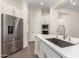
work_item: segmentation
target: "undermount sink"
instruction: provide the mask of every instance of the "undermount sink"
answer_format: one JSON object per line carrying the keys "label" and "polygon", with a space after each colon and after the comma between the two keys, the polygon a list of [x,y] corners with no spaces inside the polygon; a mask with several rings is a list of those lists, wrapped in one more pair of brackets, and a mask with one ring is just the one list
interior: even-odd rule
{"label": "undermount sink", "polygon": [[75,45],[75,44],[64,41],[56,38],[49,38],[45,39],[53,43],[62,48]]}

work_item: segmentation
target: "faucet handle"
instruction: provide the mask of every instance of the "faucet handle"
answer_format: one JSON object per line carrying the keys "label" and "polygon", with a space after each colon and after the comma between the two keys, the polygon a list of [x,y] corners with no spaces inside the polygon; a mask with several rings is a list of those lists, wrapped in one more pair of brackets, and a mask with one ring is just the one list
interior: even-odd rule
{"label": "faucet handle", "polygon": [[71,41],[71,38],[69,38],[69,41]]}

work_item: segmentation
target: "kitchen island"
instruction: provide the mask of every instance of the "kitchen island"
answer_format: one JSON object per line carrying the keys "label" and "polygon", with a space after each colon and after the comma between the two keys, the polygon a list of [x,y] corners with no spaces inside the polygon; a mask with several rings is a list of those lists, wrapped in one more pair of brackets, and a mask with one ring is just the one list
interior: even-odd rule
{"label": "kitchen island", "polygon": [[79,39],[77,38],[71,38],[71,41],[69,41],[67,37],[65,40],[60,36],[58,38],[62,40],[68,42],[76,44],[75,45],[62,48],[58,46],[53,43],[52,43],[45,39],[48,38],[56,38],[56,35],[36,35],[35,38],[36,39],[35,42],[35,54],[36,54],[41,58],[79,58]]}

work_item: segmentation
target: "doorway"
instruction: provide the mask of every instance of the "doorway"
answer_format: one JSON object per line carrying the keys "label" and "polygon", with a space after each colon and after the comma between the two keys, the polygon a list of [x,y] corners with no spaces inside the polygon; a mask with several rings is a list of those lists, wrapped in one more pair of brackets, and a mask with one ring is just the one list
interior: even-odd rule
{"label": "doorway", "polygon": [[28,41],[35,41],[35,35],[37,34],[41,34],[41,10],[31,10],[29,13],[29,17],[28,20],[29,18],[28,23]]}

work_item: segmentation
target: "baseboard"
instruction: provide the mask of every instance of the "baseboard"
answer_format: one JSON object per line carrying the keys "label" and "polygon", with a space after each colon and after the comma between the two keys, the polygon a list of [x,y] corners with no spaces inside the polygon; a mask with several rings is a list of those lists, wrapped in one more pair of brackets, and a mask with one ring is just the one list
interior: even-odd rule
{"label": "baseboard", "polygon": [[27,48],[29,46],[27,45],[23,45],[23,48]]}

